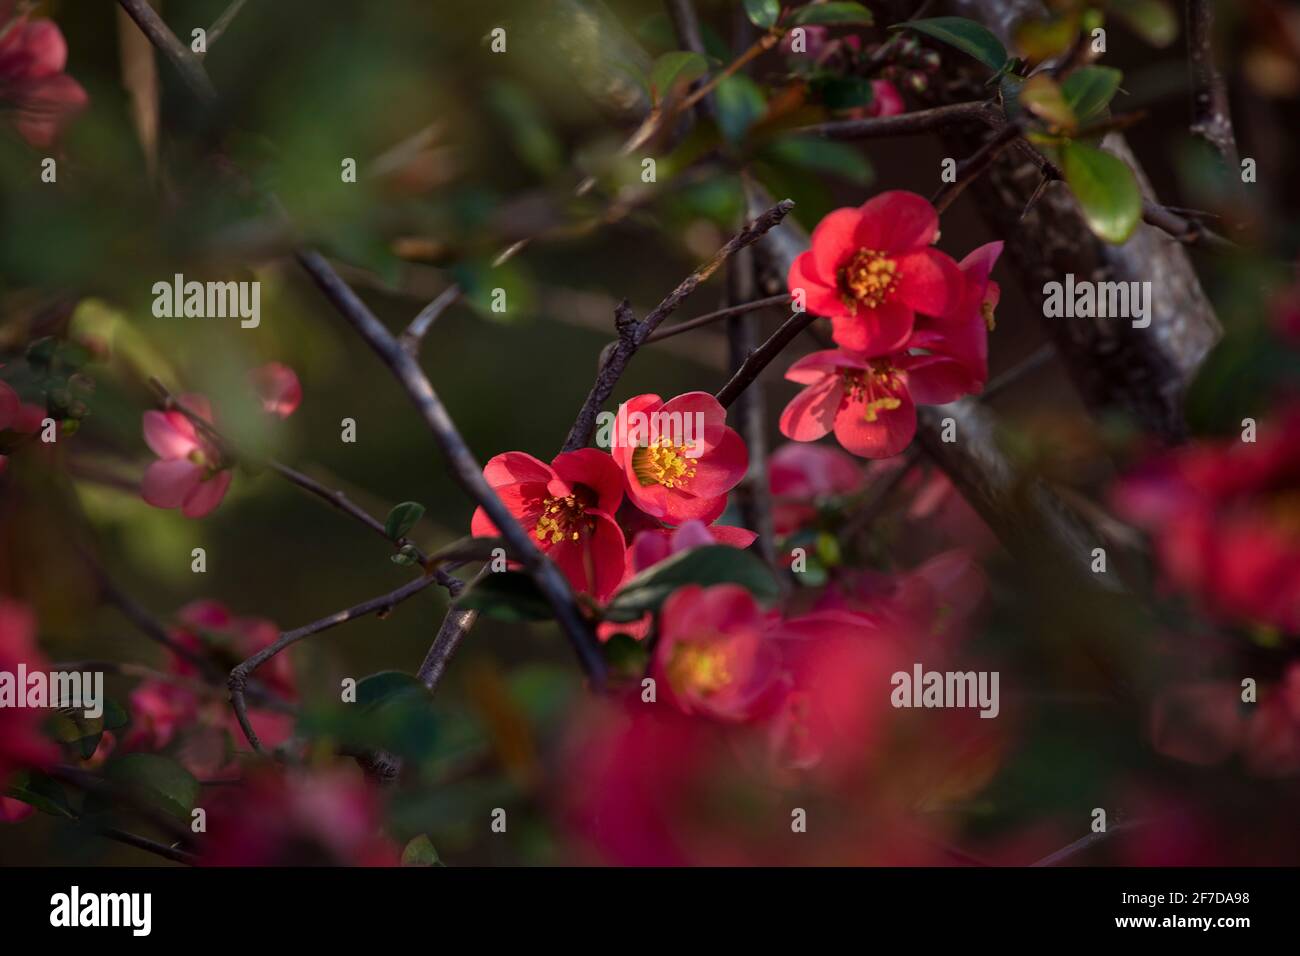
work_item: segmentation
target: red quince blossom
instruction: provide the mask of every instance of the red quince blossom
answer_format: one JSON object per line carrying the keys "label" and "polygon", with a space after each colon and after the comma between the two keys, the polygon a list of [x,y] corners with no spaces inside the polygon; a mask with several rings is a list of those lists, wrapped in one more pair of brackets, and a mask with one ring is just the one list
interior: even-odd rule
{"label": "red quince blossom", "polygon": [[788,369],[785,378],[808,386],[787,405],[780,418],[781,433],[797,441],[815,441],[833,430],[839,443],[848,451],[866,458],[887,458],[902,452],[910,443],[916,431],[916,404],[944,404],[981,389],[984,383],[974,375],[970,356],[910,353],[911,342],[905,342],[902,350],[876,354],[835,350],[819,351],[801,358]]}
{"label": "red quince blossom", "polygon": [[772,513],[775,533],[782,536],[791,534],[810,526],[816,521],[818,502],[852,495],[861,490],[865,481],[864,470],[857,461],[837,448],[822,445],[794,442],[778,447],[769,458],[768,471],[769,488],[773,499]]}
{"label": "red quince blossom", "polygon": [[814,229],[811,248],[794,259],[787,280],[793,297],[803,290],[808,310],[832,320],[834,340],[842,347],[878,355],[900,350],[912,334],[916,313],[943,316],[958,304],[965,287],[959,267],[949,256],[931,247],[938,234],[938,214],[922,196],[904,191],[890,191],[878,195],[860,207],[833,210]]}
{"label": "red quince blossom", "polygon": [[770,712],[780,680],[780,655],[764,614],[748,591],[735,584],[723,584],[705,588],[692,584],[675,591],[664,604],[660,616],[660,636],[655,651],[654,671],[668,698],[684,713],[708,716],[721,721],[744,722]]}
{"label": "red quince blossom", "polygon": [[1222,617],[1273,627],[1290,634],[1300,633],[1300,449],[1300,404],[1283,409],[1272,421],[1260,422],[1257,441],[1202,441],[1152,457],[1117,484],[1113,496],[1116,511],[1151,533],[1158,562],[1168,585],[1201,598],[1210,610]]}
{"label": "red quince blossom", "polygon": [[292,369],[280,362],[270,362],[253,370],[249,374],[250,382],[265,413],[284,419],[290,416],[299,406],[302,400],[302,388],[298,377]]}
{"label": "red quince blossom", "polygon": [[[625,578],[626,542],[613,516],[624,496],[623,477],[611,456],[594,448],[559,454],[549,465],[523,452],[508,452],[493,457],[484,468],[484,477],[526,532],[533,536],[538,546],[554,560],[575,590],[605,601]],[[473,536],[497,536],[499,531],[481,507],[473,515],[471,528]]]}
{"label": "red quince blossom", "polygon": [[867,117],[885,117],[899,115],[907,111],[902,97],[893,83],[884,79],[871,80],[873,94],[872,101],[865,109]]}
{"label": "red quince blossom", "polygon": [[400,859],[400,850],[381,833],[381,801],[372,787],[358,774],[341,768],[325,772],[263,770],[250,776],[238,787],[223,788],[215,795],[209,815],[209,835],[200,859],[200,866],[274,866],[297,865],[396,866]]}
{"label": "red quince blossom", "polygon": [[913,348],[921,348],[953,357],[967,364],[973,376],[982,384],[988,379],[987,336],[995,327],[995,310],[1000,300],[1000,285],[991,279],[991,273],[1004,247],[1003,241],[995,241],[976,248],[959,263],[964,282],[963,291],[952,308],[943,316],[919,319],[909,344]]}
{"label": "red quince blossom", "polygon": [[[160,508],[179,508],[186,517],[199,518],[208,514],[218,506],[228,490],[232,476],[216,446],[204,436],[181,411],[146,411],[143,417],[143,429],[146,442],[159,459],[146,469],[141,488],[142,496],[147,503]],[[201,395],[181,395],[181,404],[208,422],[213,420],[209,401]]]}
{"label": "red quince blossom", "polygon": [[614,461],[622,468],[631,502],[647,514],[669,524],[680,524],[693,519],[709,524],[725,510],[728,492],[741,480],[748,466],[748,450],[739,435],[725,424],[726,410],[707,392],[689,392],[664,402],[658,395],[646,394],[635,397],[619,406],[609,450]]}
{"label": "red quince blossom", "polygon": [[[15,435],[31,435],[39,430],[46,414],[44,408],[28,403],[24,403],[16,391],[5,382],[0,381],[0,449],[11,450],[11,442],[2,439],[5,432]],[[7,464],[7,456],[0,452],[0,474],[4,471]]]}
{"label": "red quince blossom", "polygon": [[67,58],[67,45],[59,28],[52,20],[40,19],[29,22],[26,11],[14,16],[14,0],[0,0],[0,107],[12,113],[12,122],[21,137],[34,147],[49,147],[71,115],[86,105],[89,98],[79,83],[63,72]]}
{"label": "red quince blossom", "polygon": [[[43,767],[55,761],[58,755],[56,746],[39,732],[46,713],[25,707],[0,706],[0,792],[4,789],[8,777],[13,771],[28,767]],[[24,664],[28,671],[47,671],[50,667],[35,643],[35,618],[26,605],[0,596],[0,670],[16,675],[19,663]],[[15,693],[25,693],[27,688],[15,687]]]}

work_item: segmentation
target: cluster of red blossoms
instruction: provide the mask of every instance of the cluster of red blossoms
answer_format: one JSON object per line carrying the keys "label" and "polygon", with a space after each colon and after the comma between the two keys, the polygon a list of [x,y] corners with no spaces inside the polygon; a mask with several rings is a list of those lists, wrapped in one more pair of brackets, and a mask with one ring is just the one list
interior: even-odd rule
{"label": "cluster of red blossoms", "polygon": [[44,148],[52,144],[68,119],[88,103],[88,96],[78,82],[63,72],[67,58],[67,45],[58,26],[49,19],[30,20],[26,9],[15,13],[15,0],[0,0],[0,101],[20,136],[33,147]]}
{"label": "cluster of red blossoms", "polygon": [[[707,392],[689,392],[665,402],[654,394],[639,395],[620,406],[609,452],[591,448],[559,454],[549,465],[521,451],[495,455],[484,468],[485,479],[519,523],[562,570],[576,591],[605,602],[638,567],[633,552],[645,557],[663,544],[639,543],[642,536],[663,537],[670,527],[694,522],[707,527],[725,511],[729,491],[738,484],[748,467],[748,452],[740,436],[725,424],[726,410]],[[689,416],[703,426],[681,435],[662,434],[642,442],[628,419],[632,414],[674,416],[678,422]],[[756,537],[751,531],[714,527],[706,529],[719,542],[745,547]],[[471,527],[474,536],[496,536],[499,531],[480,507],[473,516]]]}
{"label": "cluster of red blossoms", "polygon": [[788,438],[811,442],[833,431],[843,448],[865,458],[887,458],[905,450],[916,432],[916,404],[944,404],[981,390],[987,379],[987,339],[1000,289],[989,277],[1003,244],[992,242],[971,252],[960,264],[932,246],[938,236],[938,215],[928,201],[912,192],[889,191],[876,196],[859,208],[838,209],[825,217],[812,234],[812,248],[799,256],[791,266],[788,283],[794,301],[831,320],[837,349],[816,352],[793,363],[785,377],[807,387],[784,409],[779,426]]}

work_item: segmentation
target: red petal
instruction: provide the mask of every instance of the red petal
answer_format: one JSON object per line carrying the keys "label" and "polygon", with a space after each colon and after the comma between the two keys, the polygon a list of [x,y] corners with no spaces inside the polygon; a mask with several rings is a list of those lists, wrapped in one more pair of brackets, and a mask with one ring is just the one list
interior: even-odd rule
{"label": "red petal", "polygon": [[[696,416],[690,426],[682,426],[688,427],[701,452],[708,452],[721,441],[725,427],[726,411],[712,394],[701,390],[680,395],[666,402],[658,412],[669,415]],[[669,435],[670,438],[681,437]],[[675,440],[673,444],[681,444]],[[695,426],[702,425],[702,429]]]}
{"label": "red petal", "polygon": [[224,498],[232,479],[232,471],[222,470],[212,477],[203,481],[187,496],[181,512],[188,518],[202,518],[215,509]]}
{"label": "red petal", "polygon": [[193,424],[179,411],[162,412],[156,411],[148,411],[143,414],[143,432],[146,443],[154,453],[164,460],[184,458],[200,447]]}
{"label": "red petal", "polygon": [[532,456],[521,452],[506,452],[493,457],[485,465],[483,474],[489,485],[494,488],[511,484],[517,484],[525,482],[547,484],[556,476],[551,467]]}
{"label": "red petal", "polygon": [[860,310],[856,318],[833,318],[833,339],[840,347],[872,356],[879,356],[902,350],[912,332],[915,315],[912,309],[898,301],[886,301],[876,309]]}
{"label": "red petal", "polygon": [[[814,229],[811,239],[811,249],[815,275],[811,277],[819,279],[824,283],[833,283],[840,266],[857,251],[862,244],[856,238],[862,225],[863,215],[858,209],[846,207],[829,212]],[[807,266],[805,262],[804,275],[808,277]]]}
{"label": "red petal", "polygon": [[850,402],[836,417],[834,429],[836,437],[846,450],[866,458],[886,458],[898,454],[910,444],[916,429],[916,416],[914,404],[906,389],[899,389],[893,394],[901,400],[900,408],[892,410],[879,410],[875,422],[868,422],[865,417],[863,404]]}
{"label": "red petal", "polygon": [[573,452],[563,453],[556,457],[552,463],[552,468],[562,480],[570,485],[583,484],[597,494],[595,509],[610,513],[616,511],[624,496],[624,478],[622,470],[608,453],[594,448],[585,448]]}
{"label": "red petal", "polygon": [[748,466],[749,457],[746,445],[737,432],[729,428],[724,428],[720,441],[712,451],[694,462],[695,476],[688,481],[687,490],[696,497],[711,498],[724,495],[742,479]]}
{"label": "red petal", "polygon": [[147,468],[142,480],[141,495],[147,503],[160,508],[180,508],[189,495],[203,479],[204,469],[185,458],[155,461]]}
{"label": "red petal", "polygon": [[829,317],[845,313],[847,309],[836,287],[834,277],[824,282],[813,274],[815,269],[811,250],[798,255],[792,264],[788,276],[788,287],[793,298],[799,288],[804,290],[804,304],[807,310],[814,314]]}
{"label": "red petal", "polygon": [[860,225],[854,238],[854,246],[884,252],[904,252],[929,246],[938,233],[938,216],[933,206],[920,195],[906,191],[889,191],[872,198],[861,207]]}
{"label": "red petal", "polygon": [[790,366],[785,374],[787,380],[803,384],[815,384],[820,382],[828,375],[832,375],[843,369],[861,370],[866,368],[866,361],[861,357],[839,349],[829,349],[811,353],[800,358]]}
{"label": "red petal", "polygon": [[977,391],[982,387],[982,383],[975,379],[968,366],[953,359],[940,356],[908,356],[899,360],[899,366],[906,371],[908,388],[915,403],[926,405],[942,405]]}
{"label": "red petal", "polygon": [[779,424],[782,434],[796,441],[813,441],[826,435],[834,425],[835,417],[844,393],[841,383],[837,379],[827,377],[822,384],[811,386],[801,391],[786,407],[782,413]]}
{"label": "red petal", "polygon": [[895,293],[897,300],[910,308],[927,315],[942,316],[961,306],[965,280],[957,264],[947,255],[937,250],[927,248],[899,259],[897,265],[899,278]]}

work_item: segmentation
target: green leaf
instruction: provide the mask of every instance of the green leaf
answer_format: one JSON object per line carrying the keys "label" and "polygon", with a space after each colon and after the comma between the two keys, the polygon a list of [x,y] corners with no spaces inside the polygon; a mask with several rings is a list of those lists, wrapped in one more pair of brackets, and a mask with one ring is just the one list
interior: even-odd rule
{"label": "green leaf", "polygon": [[1110,12],[1127,24],[1137,35],[1152,45],[1163,48],[1171,44],[1178,35],[1178,19],[1169,3],[1164,0],[1123,0],[1110,6]]}
{"label": "green leaf", "polygon": [[2,792],[5,796],[18,800],[31,806],[44,813],[76,820],[77,815],[68,799],[67,792],[61,784],[42,773],[32,771],[16,775],[11,779],[9,788]]}
{"label": "green leaf", "polygon": [[814,172],[832,174],[856,185],[867,185],[873,178],[873,171],[870,163],[858,149],[844,143],[824,140],[817,137],[792,136],[775,141],[766,150],[768,158]]}
{"label": "green leaf", "polygon": [[1073,130],[1077,124],[1075,115],[1067,101],[1060,86],[1048,74],[1040,73],[1028,79],[1022,84],[1019,94],[1019,102],[1022,107],[1052,127],[1065,130]]}
{"label": "green leaf", "polygon": [[385,522],[385,534],[391,539],[395,541],[399,540],[405,536],[423,516],[425,509],[423,505],[417,502],[407,501],[396,505],[389,513]]}
{"label": "green leaf", "polygon": [[143,801],[177,817],[187,818],[199,793],[199,783],[184,767],[170,758],[155,754],[134,753],[113,760],[105,768],[106,778]]}
{"label": "green leaf", "polygon": [[126,726],[130,721],[129,713],[122,705],[111,699],[106,699],[104,705],[103,720],[103,729],[116,731]]}
{"label": "green leaf", "polygon": [[780,0],[744,0],[744,8],[747,16],[754,25],[766,30],[774,26],[780,16]]}
{"label": "green leaf", "polygon": [[456,605],[461,608],[478,610],[489,617],[510,622],[544,620],[553,617],[551,607],[537,587],[530,575],[521,572],[508,571],[490,573],[474,585],[457,600]]}
{"label": "green leaf", "polygon": [[1131,236],[1142,216],[1142,198],[1134,173],[1121,159],[1102,150],[1075,142],[1065,142],[1061,148],[1065,178],[1079,203],[1090,229],[1107,243],[1121,244]]}
{"label": "green leaf", "polygon": [[755,555],[747,551],[722,545],[708,545],[679,553],[649,568],[632,578],[615,596],[606,609],[606,615],[610,620],[630,621],[647,611],[656,610],[673,591],[686,584],[714,585],[724,583],[739,583],[761,601],[773,601],[780,595],[777,583],[767,566]]}
{"label": "green leaf", "polygon": [[1072,72],[1061,84],[1061,91],[1080,124],[1086,124],[1100,115],[1106,108],[1117,91],[1122,78],[1122,72],[1115,68],[1100,66],[1086,66]]}
{"label": "green leaf", "polygon": [[995,35],[982,25],[970,19],[959,17],[939,17],[907,22],[895,25],[891,29],[913,29],[946,43],[968,54],[995,71],[1000,70],[1008,58],[1008,53]]}
{"label": "green leaf", "polygon": [[718,109],[718,124],[724,137],[733,144],[741,141],[751,126],[766,113],[766,100],[761,88],[750,78],[742,74],[735,74],[722,81],[715,90],[714,96]]}
{"label": "green leaf", "polygon": [[1038,63],[1065,52],[1076,39],[1079,29],[1079,16],[1075,14],[1063,17],[1035,18],[1022,20],[1013,31],[1013,42],[1018,52],[1031,63]]}
{"label": "green leaf", "polygon": [[708,60],[700,54],[688,51],[674,51],[662,55],[655,62],[651,72],[651,79],[657,98],[661,101],[678,83],[691,83],[708,72]]}
{"label": "green leaf", "polygon": [[427,835],[421,834],[410,841],[404,849],[401,859],[401,865],[405,867],[439,867],[444,866],[431,840]]}
{"label": "green leaf", "polygon": [[796,10],[791,20],[792,25],[816,25],[859,24],[870,25],[874,22],[872,12],[862,4],[850,2],[831,2],[827,3],[803,6]]}
{"label": "green leaf", "polygon": [[394,696],[410,692],[427,693],[427,688],[414,676],[404,672],[390,670],[378,672],[363,678],[356,685],[356,704],[365,709],[376,707]]}
{"label": "green leaf", "polygon": [[486,91],[486,103],[501,122],[512,142],[515,154],[522,159],[538,174],[545,176],[555,172],[563,162],[565,154],[564,148],[546,121],[539,103],[524,87],[513,82],[497,79],[489,84]]}

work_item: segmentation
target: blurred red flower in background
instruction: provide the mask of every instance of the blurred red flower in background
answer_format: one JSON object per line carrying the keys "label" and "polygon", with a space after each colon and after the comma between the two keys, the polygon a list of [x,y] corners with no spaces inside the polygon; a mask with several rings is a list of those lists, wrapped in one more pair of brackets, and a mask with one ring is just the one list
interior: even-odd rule
{"label": "blurred red flower in background", "polygon": [[48,18],[29,21],[26,11],[15,14],[15,0],[0,0],[0,103],[11,116],[11,121],[18,132],[31,146],[44,148],[52,144],[69,118],[88,103],[89,97],[78,82],[63,72],[67,59],[67,45],[58,26]]}

